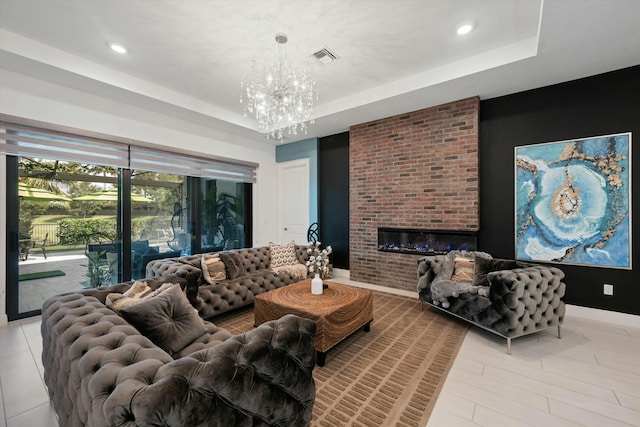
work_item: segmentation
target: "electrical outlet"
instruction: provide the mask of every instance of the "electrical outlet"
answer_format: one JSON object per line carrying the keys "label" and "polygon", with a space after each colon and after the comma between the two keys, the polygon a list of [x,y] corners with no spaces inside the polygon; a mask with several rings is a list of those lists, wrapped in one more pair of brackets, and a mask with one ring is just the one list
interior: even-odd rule
{"label": "electrical outlet", "polygon": [[604,295],[613,295],[614,291],[613,286],[612,284],[604,284],[603,291]]}

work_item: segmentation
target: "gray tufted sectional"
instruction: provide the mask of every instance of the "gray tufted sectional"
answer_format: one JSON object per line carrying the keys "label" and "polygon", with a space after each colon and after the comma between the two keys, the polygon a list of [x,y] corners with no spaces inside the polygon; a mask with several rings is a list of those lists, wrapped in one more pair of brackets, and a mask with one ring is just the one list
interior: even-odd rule
{"label": "gray tufted sectional", "polygon": [[[563,271],[555,267],[525,263],[513,260],[493,259],[494,265],[514,264],[513,268],[496,270],[486,273],[486,282],[488,286],[472,286],[468,291],[447,298],[447,303],[443,304],[435,299],[431,289],[438,280],[438,275],[444,272],[447,261],[447,255],[435,255],[418,259],[418,281],[417,288],[421,302],[429,304],[507,339],[507,353],[511,355],[511,339],[553,327],[558,327],[558,338],[565,313],[565,304],[563,300],[566,288]],[[447,285],[447,281],[440,280],[439,286]],[[449,285],[454,286],[452,281]]]}
{"label": "gray tufted sectional", "polygon": [[[276,273],[270,269],[271,261],[271,252],[269,247],[256,247],[216,253],[227,266],[227,279],[223,280],[212,285],[208,284],[201,279],[196,298],[192,303],[201,317],[206,319],[233,309],[252,303],[256,295],[297,282],[299,279],[284,271]],[[202,254],[156,260],[149,262],[146,267],[146,277],[155,277],[173,275],[180,277],[185,277],[190,273],[202,273],[200,263]],[[307,246],[296,246],[296,254],[299,262],[305,264],[308,257]],[[234,260],[238,260],[239,267],[237,275],[233,274],[229,275],[229,268]]]}
{"label": "gray tufted sectional", "polygon": [[[235,336],[209,322],[205,322],[206,332],[173,357],[155,345],[122,317],[104,305],[108,292],[122,292],[129,288],[130,283],[94,290],[87,290],[53,297],[46,301],[42,309],[42,322],[44,378],[61,426],[132,426],[304,426],[310,423],[315,395],[315,386],[312,376],[315,360],[313,341],[315,326],[313,321],[290,315],[263,325],[244,334]],[[181,281],[175,277],[168,277],[158,281]]]}

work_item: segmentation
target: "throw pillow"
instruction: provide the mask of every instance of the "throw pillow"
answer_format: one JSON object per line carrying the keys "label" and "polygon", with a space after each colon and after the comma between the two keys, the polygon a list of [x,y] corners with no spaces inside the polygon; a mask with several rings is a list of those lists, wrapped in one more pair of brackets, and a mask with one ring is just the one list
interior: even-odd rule
{"label": "throw pillow", "polygon": [[156,296],[122,310],[123,317],[143,334],[165,351],[172,355],[178,352],[206,332],[205,324],[190,304],[179,285],[177,285]]}
{"label": "throw pillow", "polygon": [[451,280],[458,282],[472,282],[474,278],[474,258],[455,255],[455,263],[454,272],[452,276]]}
{"label": "throw pillow", "polygon": [[296,253],[295,244],[296,242],[292,241],[284,245],[271,242],[269,243],[271,254],[271,269],[275,268],[280,267],[287,265],[294,265],[299,263]]}
{"label": "throw pillow", "polygon": [[474,259],[474,275],[473,286],[488,286],[487,274],[492,271],[491,269],[492,259],[481,257],[476,255]]}
{"label": "throw pillow", "polygon": [[278,267],[272,269],[276,274],[280,274],[281,272],[289,274],[293,279],[298,280],[303,280],[307,278],[308,272],[308,268],[303,264],[299,263],[295,265],[289,265]]}
{"label": "throw pillow", "polygon": [[109,308],[120,314],[123,309],[129,307],[154,296],[158,295],[172,287],[174,283],[165,283],[153,292],[152,288],[143,282],[136,281],[128,290],[123,293],[112,293],[108,294],[105,301],[105,305]]}
{"label": "throw pillow", "polygon": [[119,313],[122,309],[135,304],[144,298],[149,296],[151,292],[151,289],[145,282],[135,281],[128,290],[123,293],[110,293],[106,296],[105,305],[117,313]]}
{"label": "throw pillow", "polygon": [[129,297],[137,297],[135,296],[142,297],[146,293],[151,291],[151,288],[144,282],[139,281],[135,281],[128,290],[122,294]]}
{"label": "throw pillow", "polygon": [[201,258],[201,267],[204,279],[206,283],[210,284],[214,284],[226,278],[225,271],[225,264],[221,260],[219,256],[214,256],[203,254]]}
{"label": "throw pillow", "polygon": [[474,275],[473,286],[489,286],[490,284],[487,278],[487,274],[494,271],[509,270],[523,267],[520,263],[514,260],[496,259],[488,259],[480,256],[476,256],[475,259]]}
{"label": "throw pillow", "polygon": [[218,255],[224,264],[226,268],[226,275],[228,279],[234,279],[245,272],[243,263],[239,255],[235,253],[231,252],[222,252],[218,254]]}

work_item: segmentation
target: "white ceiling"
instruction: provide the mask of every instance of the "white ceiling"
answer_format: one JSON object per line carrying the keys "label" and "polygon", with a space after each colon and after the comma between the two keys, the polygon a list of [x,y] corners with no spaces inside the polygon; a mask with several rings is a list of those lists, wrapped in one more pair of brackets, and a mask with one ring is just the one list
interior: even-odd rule
{"label": "white ceiling", "polygon": [[[0,67],[114,99],[255,139],[261,138],[252,119],[244,118],[240,101],[240,78],[248,71],[251,61],[278,57],[274,34],[281,32],[288,34],[287,54],[292,63],[306,66],[316,77],[319,100],[314,110],[315,124],[310,125],[308,137],[329,135],[348,130],[351,125],[477,95],[485,99],[640,64],[640,0],[409,0],[21,0],[0,0]],[[310,55],[325,46],[340,56],[338,61],[322,66]],[[121,42],[130,50],[126,56],[116,54],[108,48],[108,42]],[[460,24],[470,22],[476,27],[469,35],[458,36],[455,31]]]}

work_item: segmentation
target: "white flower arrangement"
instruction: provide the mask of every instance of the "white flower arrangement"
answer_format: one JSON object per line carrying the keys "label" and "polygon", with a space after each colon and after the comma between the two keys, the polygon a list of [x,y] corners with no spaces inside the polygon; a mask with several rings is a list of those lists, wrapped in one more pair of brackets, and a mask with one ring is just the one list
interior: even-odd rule
{"label": "white flower arrangement", "polygon": [[314,275],[319,274],[320,278],[325,278],[329,272],[329,256],[332,252],[331,246],[327,246],[326,248],[321,250],[320,247],[321,242],[318,241],[310,245],[306,252],[311,255],[306,263],[309,272],[314,273]]}

